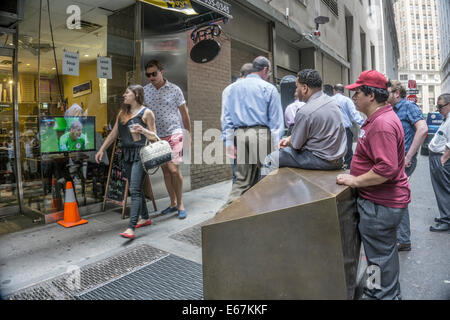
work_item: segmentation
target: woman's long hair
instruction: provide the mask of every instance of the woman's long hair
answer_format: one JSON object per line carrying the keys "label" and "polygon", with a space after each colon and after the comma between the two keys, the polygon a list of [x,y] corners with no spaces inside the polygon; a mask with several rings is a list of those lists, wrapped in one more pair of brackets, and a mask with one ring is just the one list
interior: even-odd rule
{"label": "woman's long hair", "polygon": [[[142,86],[137,84],[133,85],[130,85],[126,88],[128,89],[134,93],[136,102],[140,105],[144,105],[144,91]],[[131,105],[123,103],[121,107],[122,111],[126,114],[128,114],[130,113]]]}

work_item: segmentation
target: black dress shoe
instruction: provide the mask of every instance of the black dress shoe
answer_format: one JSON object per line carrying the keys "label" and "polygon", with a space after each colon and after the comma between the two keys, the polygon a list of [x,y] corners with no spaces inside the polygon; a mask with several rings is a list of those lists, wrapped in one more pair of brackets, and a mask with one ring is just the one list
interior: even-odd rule
{"label": "black dress shoe", "polygon": [[450,225],[446,223],[439,223],[435,226],[431,226],[430,229],[431,232],[440,232],[449,231],[450,229]]}
{"label": "black dress shoe", "polygon": [[398,251],[411,251],[411,244],[403,244],[399,243],[397,246]]}

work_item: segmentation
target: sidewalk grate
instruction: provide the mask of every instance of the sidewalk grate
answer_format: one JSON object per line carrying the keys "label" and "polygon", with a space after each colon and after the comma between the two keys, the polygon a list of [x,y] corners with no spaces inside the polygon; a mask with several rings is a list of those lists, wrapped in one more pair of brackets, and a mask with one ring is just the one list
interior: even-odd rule
{"label": "sidewalk grate", "polygon": [[168,255],[168,253],[147,245],[141,245],[127,249],[116,255],[92,264],[79,268],[75,267],[67,273],[22,290],[5,297],[10,300],[74,300],[82,293],[111,281],[163,257]]}
{"label": "sidewalk grate", "polygon": [[79,296],[79,300],[203,300],[203,292],[202,266],[196,263],[173,255],[169,255],[153,263],[124,276],[92,290]]}
{"label": "sidewalk grate", "polygon": [[202,247],[201,232],[201,227],[203,224],[203,222],[192,227],[183,230],[175,234],[170,236],[170,238],[171,238],[178,241],[185,242],[189,243],[200,248]]}

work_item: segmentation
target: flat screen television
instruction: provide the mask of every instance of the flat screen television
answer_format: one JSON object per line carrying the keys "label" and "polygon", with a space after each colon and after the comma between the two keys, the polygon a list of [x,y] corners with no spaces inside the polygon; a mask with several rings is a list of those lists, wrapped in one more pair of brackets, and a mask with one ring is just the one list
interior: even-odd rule
{"label": "flat screen television", "polygon": [[44,116],[39,118],[39,126],[41,153],[44,154],[72,152],[96,151],[95,138],[95,116],[68,117],[62,116]]}

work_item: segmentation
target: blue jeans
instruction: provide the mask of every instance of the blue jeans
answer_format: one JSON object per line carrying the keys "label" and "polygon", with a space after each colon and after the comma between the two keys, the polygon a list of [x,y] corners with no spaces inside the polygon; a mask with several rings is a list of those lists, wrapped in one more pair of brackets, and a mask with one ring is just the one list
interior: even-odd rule
{"label": "blue jeans", "polygon": [[236,165],[235,160],[232,164],[231,162],[232,174],[232,182],[233,184],[236,180]]}
{"label": "blue jeans", "polygon": [[149,217],[145,196],[143,192],[143,185],[146,174],[148,174],[144,170],[142,164],[140,160],[132,162],[124,162],[124,166],[125,170],[129,183],[129,188],[131,196],[131,204],[129,225],[128,227],[134,230],[140,215],[144,219],[148,219]]}
{"label": "blue jeans", "polygon": [[[397,234],[397,238],[399,243],[404,244],[411,244],[410,235],[411,235],[410,224],[410,220],[408,208],[407,208],[405,213],[402,218],[401,222],[398,227]],[[415,170],[417,165],[417,153],[412,159],[412,163],[410,167],[405,167],[405,172],[408,177],[409,178]]]}

